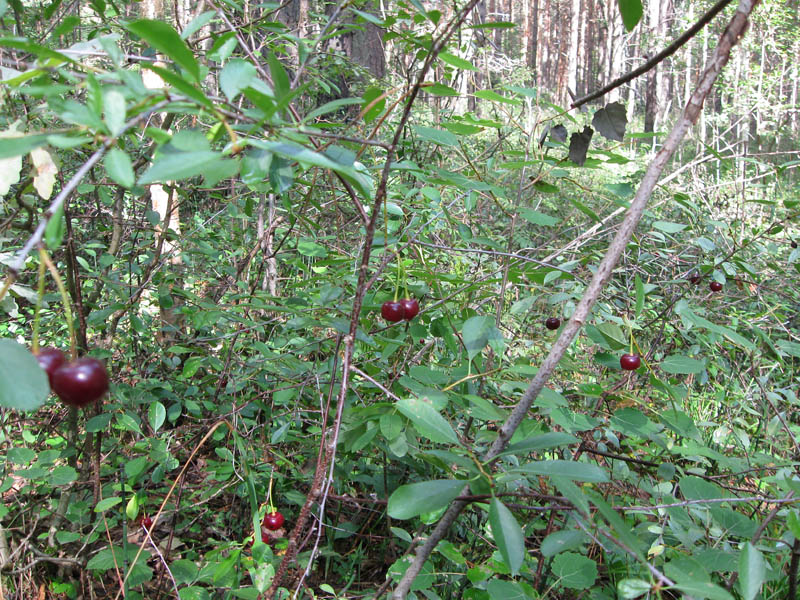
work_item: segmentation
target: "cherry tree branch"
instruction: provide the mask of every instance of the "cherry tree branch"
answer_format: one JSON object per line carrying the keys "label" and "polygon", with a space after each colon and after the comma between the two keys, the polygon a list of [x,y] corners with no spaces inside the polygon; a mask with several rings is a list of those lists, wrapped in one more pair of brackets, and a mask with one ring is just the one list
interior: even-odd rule
{"label": "cherry tree branch", "polygon": [[576,100],[571,104],[571,108],[576,108],[599,97],[647,72],[665,59],[673,54],[693,37],[720,12],[729,4],[731,0],[720,0],[691,27],[668,46],[639,67],[620,77],[598,90]]}
{"label": "cherry tree branch", "polygon": [[[563,330],[520,400],[498,432],[498,436],[484,457],[483,461],[493,461],[505,449],[508,443],[584,323],[588,320],[592,308],[631,238],[662,172],[683,138],[698,118],[704,102],[720,72],[729,60],[731,50],[745,32],[748,24],[748,17],[759,0],[740,0],[737,10],[720,38],[719,42],[682,114],[666,139],[663,146],[649,165],[627,213],[616,235],[576,308],[572,317]],[[429,537],[418,549],[414,559],[397,585],[392,596],[393,600],[404,600],[414,580],[425,562],[467,503],[463,501],[455,501],[447,510]],[[466,485],[461,495],[469,492]]]}

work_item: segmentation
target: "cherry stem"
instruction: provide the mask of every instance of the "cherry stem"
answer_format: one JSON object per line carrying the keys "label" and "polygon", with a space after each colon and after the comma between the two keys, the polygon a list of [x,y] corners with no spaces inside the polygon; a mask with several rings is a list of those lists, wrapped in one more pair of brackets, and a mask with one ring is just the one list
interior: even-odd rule
{"label": "cherry stem", "polygon": [[396,254],[396,280],[394,296],[394,302],[398,301],[399,292],[401,277],[401,271],[402,267],[401,265],[402,259],[399,254]]}
{"label": "cherry stem", "polygon": [[70,337],[71,356],[73,360],[77,358],[77,341],[75,333],[70,301],[65,287],[56,267],[53,263],[43,245],[39,244],[39,250],[40,258],[48,268],[53,278],[60,293],[66,316]]}
{"label": "cherry stem", "polygon": [[275,512],[274,506],[272,502],[272,495],[273,477],[274,469],[270,476],[268,492],[268,513]]}
{"label": "cherry stem", "polygon": [[37,300],[34,309],[34,318],[32,336],[32,351],[34,355],[38,354],[39,342],[40,311],[43,298],[45,271],[46,266],[43,260],[39,264],[38,279]]}

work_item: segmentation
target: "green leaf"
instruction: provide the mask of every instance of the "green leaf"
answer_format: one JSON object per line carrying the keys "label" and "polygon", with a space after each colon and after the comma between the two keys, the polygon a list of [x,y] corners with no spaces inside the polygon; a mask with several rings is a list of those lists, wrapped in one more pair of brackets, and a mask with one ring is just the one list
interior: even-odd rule
{"label": "green leaf", "polygon": [[620,600],[633,600],[634,598],[638,598],[650,591],[651,587],[650,583],[644,580],[636,579],[623,579],[617,585],[617,590]]}
{"label": "green leaf", "polygon": [[547,460],[528,463],[512,470],[516,472],[520,472],[530,475],[558,476],[575,481],[595,482],[596,483],[609,481],[607,473],[601,468],[592,464],[563,460]]}
{"label": "green leaf", "polygon": [[697,374],[705,371],[705,362],[680,355],[670,355],[661,362],[660,367],[663,371],[673,374]]}
{"label": "green leaf", "polygon": [[518,523],[509,509],[498,499],[498,498],[493,497],[490,505],[489,520],[494,538],[506,564],[509,568],[513,577],[518,573],[525,557],[524,536]]}
{"label": "green leaf", "polygon": [[54,486],[66,485],[75,481],[78,477],[78,473],[73,467],[66,465],[60,465],[62,466],[55,467],[51,473],[49,483]]}
{"label": "green leaf", "polygon": [[157,432],[166,420],[166,410],[163,404],[158,401],[153,401],[148,408],[148,419],[152,429]]}
{"label": "green leaf", "polygon": [[458,146],[458,141],[457,137],[448,131],[439,129],[421,126],[413,126],[414,131],[418,134],[421,139],[438,145],[449,146]]}
{"label": "green leaf", "polygon": [[416,430],[423,436],[434,442],[459,444],[458,437],[448,421],[438,413],[431,403],[425,398],[412,398],[398,400],[395,406],[401,413],[411,420]]}
{"label": "green leaf", "polygon": [[207,11],[195,17],[182,31],[180,35],[181,39],[185,40],[198,31],[209,22],[213,19],[216,14],[216,11]]}
{"label": "green leaf", "polygon": [[549,535],[542,541],[540,549],[543,556],[547,558],[569,550],[574,549],[582,545],[588,538],[585,533],[580,530],[571,529],[565,530],[557,531]]}
{"label": "green leaf", "polygon": [[251,81],[256,78],[257,74],[256,68],[249,62],[243,59],[235,58],[227,63],[220,74],[220,87],[229,101],[233,101],[238,94],[250,85]]}
{"label": "green leaf", "polygon": [[104,165],[108,174],[116,183],[125,188],[132,188],[135,182],[135,174],[133,170],[132,163],[127,153],[116,147],[109,150],[104,160]]}
{"label": "green leaf", "polygon": [[560,219],[535,210],[524,208],[522,208],[518,211],[520,216],[527,221],[535,225],[550,227],[557,225],[560,221]]}
{"label": "green leaf", "polygon": [[40,407],[46,400],[50,390],[48,379],[46,374],[30,351],[15,341],[8,339],[0,339],[0,406],[20,410],[31,411]]}
{"label": "green leaf", "polygon": [[438,58],[443,62],[459,69],[474,71],[478,70],[471,62],[447,52],[439,52]]}
{"label": "green leaf", "polygon": [[479,90],[474,92],[474,96],[478,98],[494,102],[498,102],[507,104],[516,105],[520,104],[522,102],[520,100],[511,98],[507,98],[497,93],[492,90]]}
{"label": "green leaf", "polygon": [[27,154],[32,150],[48,143],[48,134],[38,134],[29,136],[17,137],[0,137],[0,159],[5,159]]}
{"label": "green leaf", "polygon": [[643,9],[641,0],[618,0],[618,7],[625,27],[628,32],[632,31],[642,18],[643,13]]}
{"label": "green leaf", "polygon": [[217,152],[203,150],[203,151],[173,153],[160,156],[155,161],[139,179],[139,184],[143,185],[156,182],[177,181],[203,174],[216,163],[224,161],[222,154]]}
{"label": "green leaf", "polygon": [[145,64],[144,67],[159,75],[165,82],[184,94],[189,98],[210,109],[214,108],[213,103],[199,90],[189,82],[173,72],[152,64]]}
{"label": "green leaf", "polygon": [[291,85],[287,74],[282,64],[273,53],[267,53],[267,59],[270,69],[275,96],[278,102],[287,96],[291,93]]}
{"label": "green leaf", "polygon": [[191,77],[194,83],[198,83],[201,79],[199,66],[192,52],[181,37],[169,24],[158,20],[140,19],[127,24],[125,28],[144,40],[154,48],[171,59],[186,71]]}
{"label": "green leaf", "polygon": [[674,588],[691,596],[698,600],[704,599],[713,600],[734,600],[734,597],[723,588],[716,585],[710,582],[704,581],[696,581],[692,582],[682,582],[675,585]]}
{"label": "green leaf", "polygon": [[98,513],[106,511],[122,502],[122,498],[118,497],[111,497],[100,500],[95,507],[94,511]]}
{"label": "green leaf", "polygon": [[488,343],[497,354],[502,353],[505,343],[502,333],[496,328],[494,318],[489,316],[476,316],[468,319],[462,326],[462,337],[470,360],[477,356]]}
{"label": "green leaf", "polygon": [[551,568],[554,574],[559,577],[557,586],[573,589],[588,589],[593,585],[597,577],[598,572],[596,563],[589,558],[573,552],[565,552],[558,555],[553,561]]}
{"label": "green leaf", "polygon": [[454,499],[460,495],[465,486],[465,482],[456,480],[433,480],[418,483],[403,485],[396,489],[391,495],[388,502],[388,514],[395,519],[408,519],[424,513],[440,509],[449,505]]}
{"label": "green leaf", "polygon": [[741,590],[742,596],[744,600],[754,600],[758,594],[765,580],[765,563],[764,558],[760,551],[756,548],[748,540],[745,544],[740,554],[739,561],[739,583]]}
{"label": "green leaf", "polygon": [[126,104],[124,95],[118,90],[112,89],[106,91],[103,95],[103,109],[105,117],[105,123],[112,137],[118,136],[122,131],[125,125],[126,109]]}
{"label": "green leaf", "polygon": [[527,438],[519,442],[510,445],[499,455],[514,454],[526,454],[532,452],[571,445],[580,441],[579,439],[571,435],[561,432],[550,432],[542,434],[538,434]]}

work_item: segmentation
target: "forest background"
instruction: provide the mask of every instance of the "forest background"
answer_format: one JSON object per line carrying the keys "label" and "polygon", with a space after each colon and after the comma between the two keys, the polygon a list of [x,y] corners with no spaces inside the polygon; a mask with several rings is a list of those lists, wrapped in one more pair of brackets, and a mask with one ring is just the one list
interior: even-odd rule
{"label": "forest background", "polygon": [[[5,267],[0,299],[0,599],[62,598],[462,598],[471,599],[796,598],[800,561],[798,363],[800,356],[799,0],[740,1],[471,0],[467,3],[250,1],[0,0],[0,261]],[[74,399],[39,367],[44,347],[57,347],[71,361],[88,355],[104,362],[111,390]]]}

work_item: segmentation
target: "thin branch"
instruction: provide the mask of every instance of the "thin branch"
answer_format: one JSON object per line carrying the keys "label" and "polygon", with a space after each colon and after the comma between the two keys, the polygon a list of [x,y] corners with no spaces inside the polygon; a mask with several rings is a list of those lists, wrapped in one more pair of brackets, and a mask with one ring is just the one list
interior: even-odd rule
{"label": "thin branch", "polygon": [[693,37],[720,12],[729,4],[732,0],[720,0],[690,28],[662,51],[636,69],[622,76],[600,89],[576,100],[571,104],[571,108],[576,108],[588,102],[597,98],[645,73],[662,61],[673,54]]}

